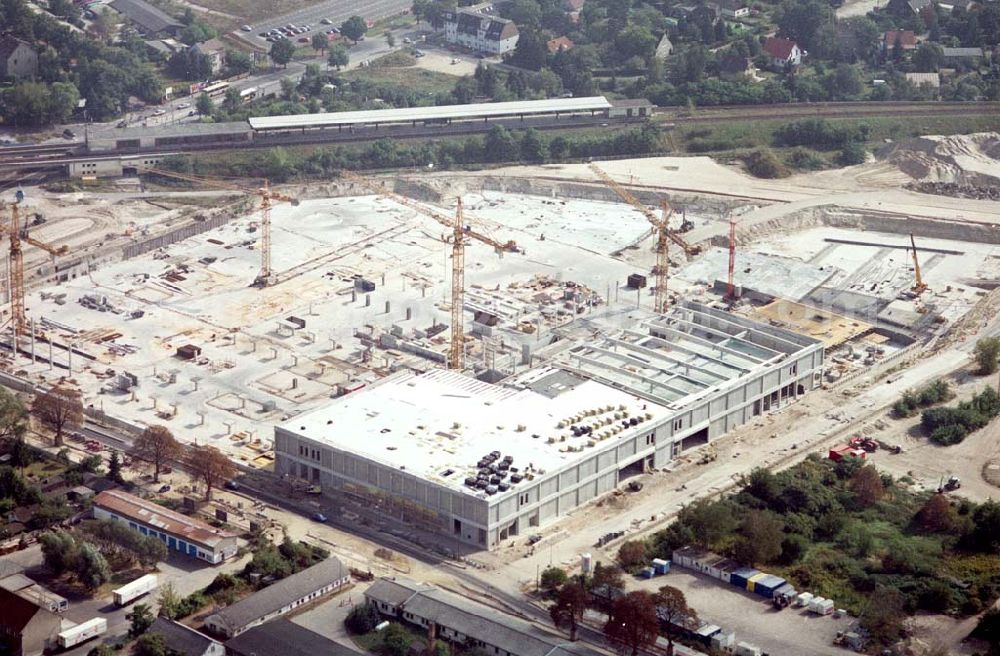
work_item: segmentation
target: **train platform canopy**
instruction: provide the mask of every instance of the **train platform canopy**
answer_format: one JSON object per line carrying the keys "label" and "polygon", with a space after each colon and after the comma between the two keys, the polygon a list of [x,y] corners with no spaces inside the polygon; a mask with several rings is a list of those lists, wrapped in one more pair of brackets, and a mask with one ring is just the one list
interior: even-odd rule
{"label": "train platform canopy", "polygon": [[248,119],[251,129],[258,130],[302,129],[356,125],[456,120],[483,118],[519,117],[529,115],[548,115],[560,113],[601,112],[609,110],[613,105],[601,95],[596,97],[564,98],[545,100],[402,108],[377,110],[309,114],[285,116],[257,117]]}
{"label": "train platform canopy", "polygon": [[89,151],[115,149],[120,143],[124,148],[130,145],[148,147],[155,144],[165,145],[164,140],[170,140],[176,143],[203,140],[208,137],[240,135],[249,133],[245,121],[233,122],[207,123],[191,122],[152,126],[147,127],[140,124],[121,128],[109,126],[89,128],[86,139]]}

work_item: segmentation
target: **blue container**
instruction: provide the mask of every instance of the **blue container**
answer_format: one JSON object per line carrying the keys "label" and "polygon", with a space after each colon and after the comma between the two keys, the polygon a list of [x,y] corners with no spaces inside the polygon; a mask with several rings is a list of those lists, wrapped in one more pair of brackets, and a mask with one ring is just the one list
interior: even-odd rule
{"label": "blue container", "polygon": [[655,571],[653,567],[647,567],[640,570],[640,575],[642,578],[651,579],[655,576]]}
{"label": "blue container", "polygon": [[656,574],[660,575],[669,573],[671,565],[671,561],[660,559],[653,559],[652,565]]}
{"label": "blue container", "polygon": [[734,586],[744,590],[746,590],[748,580],[754,576],[760,574],[760,572],[754,568],[742,567],[732,572],[730,576],[730,583]]}
{"label": "blue container", "polygon": [[773,575],[767,575],[762,579],[758,580],[755,585],[754,592],[761,596],[769,599],[773,597],[774,591],[787,584],[783,578]]}

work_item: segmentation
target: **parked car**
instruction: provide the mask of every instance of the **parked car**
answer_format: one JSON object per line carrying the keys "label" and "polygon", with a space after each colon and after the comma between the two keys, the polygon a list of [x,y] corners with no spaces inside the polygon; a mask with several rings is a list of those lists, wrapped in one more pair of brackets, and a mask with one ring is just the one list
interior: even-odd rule
{"label": "parked car", "polygon": [[165,493],[170,491],[171,490],[171,486],[165,484],[160,487],[158,491],[160,493]]}
{"label": "parked car", "polygon": [[309,43],[310,41],[309,37],[300,37],[298,40],[299,43]]}
{"label": "parked car", "polygon": [[234,480],[229,480],[224,484],[225,488],[231,490],[235,491],[240,489],[239,483]]}
{"label": "parked car", "polygon": [[153,116],[161,116],[167,113],[166,110],[161,109],[157,109],[159,110],[154,111],[152,115]]}
{"label": "parked car", "polygon": [[319,512],[314,512],[311,516],[312,520],[317,522],[324,523],[328,521],[328,519],[323,513]]}
{"label": "parked car", "polygon": [[250,32],[252,31],[252,27],[249,25],[243,25],[242,28],[243,31]]}
{"label": "parked car", "polygon": [[324,18],[320,20],[320,22],[321,24],[328,25],[332,24],[332,21],[328,18]]}
{"label": "parked car", "polygon": [[178,104],[177,108],[180,109],[185,109],[189,107],[190,105],[189,103],[186,102]]}
{"label": "parked car", "polygon": [[71,139],[75,137],[76,135],[71,129],[67,128],[63,131],[62,135],[64,138]]}

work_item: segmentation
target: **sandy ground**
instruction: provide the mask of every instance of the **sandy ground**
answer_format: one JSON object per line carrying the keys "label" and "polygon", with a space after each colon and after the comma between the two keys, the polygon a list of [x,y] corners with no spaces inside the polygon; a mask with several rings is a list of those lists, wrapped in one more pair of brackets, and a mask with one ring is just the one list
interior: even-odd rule
{"label": "sandy ground", "polygon": [[472,75],[475,71],[479,61],[473,56],[455,53],[422,44],[414,45],[425,53],[424,57],[417,58],[417,66],[424,69],[441,73],[457,76]]}

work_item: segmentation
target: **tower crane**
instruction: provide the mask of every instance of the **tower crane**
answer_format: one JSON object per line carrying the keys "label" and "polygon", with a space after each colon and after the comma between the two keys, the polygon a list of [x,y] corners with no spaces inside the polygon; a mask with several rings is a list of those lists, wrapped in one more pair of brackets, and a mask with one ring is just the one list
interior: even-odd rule
{"label": "tower crane", "polygon": [[929,286],[924,282],[916,249],[914,235],[910,232],[910,236],[912,251],[912,258],[914,263],[915,273],[915,283],[912,289],[915,294],[918,295],[924,292]]}
{"label": "tower crane", "polygon": [[464,328],[464,255],[465,247],[471,238],[493,247],[500,256],[505,252],[518,252],[518,245],[513,241],[501,242],[470,228],[465,222],[462,200],[458,197],[455,217],[448,217],[408,198],[387,189],[377,182],[353,172],[342,170],[340,176],[371,191],[379,196],[393,201],[431,218],[451,229],[451,233],[444,240],[452,245],[451,320],[451,339],[448,362],[449,369],[460,370],[464,368],[465,339]]}
{"label": "tower crane", "polygon": [[275,201],[288,202],[294,206],[299,204],[298,199],[273,190],[265,177],[261,187],[247,186],[224,180],[169,171],[150,167],[143,170],[154,174],[206,185],[226,190],[239,191],[260,197],[262,217],[261,226],[261,268],[252,285],[265,288],[274,282],[274,273],[271,266],[271,209]]}
{"label": "tower crane", "polygon": [[669,256],[668,252],[669,240],[681,246],[687,254],[695,254],[700,250],[692,246],[669,229],[669,221],[673,212],[668,202],[664,199],[661,204],[662,210],[662,217],[658,217],[629,192],[595,164],[591,164],[590,168],[613,190],[625,201],[637,209],[649,220],[657,237],[655,250],[656,254],[656,263],[653,271],[656,281],[654,292],[654,311],[661,313],[667,311],[668,301]]}
{"label": "tower crane", "polygon": [[729,242],[728,246],[729,250],[727,290],[727,299],[733,302],[736,298],[734,276],[736,256],[736,221],[730,216],[729,225]]}

